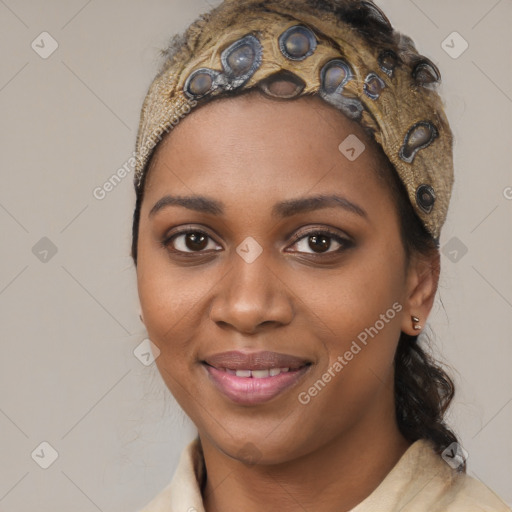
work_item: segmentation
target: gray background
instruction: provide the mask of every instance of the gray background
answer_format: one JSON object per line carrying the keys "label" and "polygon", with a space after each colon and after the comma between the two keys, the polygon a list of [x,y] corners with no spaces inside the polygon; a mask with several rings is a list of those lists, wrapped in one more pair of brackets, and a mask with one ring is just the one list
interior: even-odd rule
{"label": "gray background", "polygon": [[[131,218],[134,201],[131,167],[128,176],[100,201],[92,194],[132,156],[142,100],[160,61],[158,52],[175,32],[180,32],[210,5],[204,0],[185,1],[55,0],[50,1],[0,0],[0,163],[0,223],[1,227],[0,304],[1,326],[0,391],[0,511],[134,511],[143,506],[170,481],[182,448],[195,432],[164,387],[154,364],[146,366],[132,353],[146,336],[139,319],[134,267],[129,256]],[[380,0],[395,27],[413,37],[420,52],[432,59],[441,69],[444,81],[441,90],[456,139],[456,179],[449,216],[441,240],[443,250],[440,289],[428,327],[444,360],[456,368],[457,395],[449,417],[469,455],[469,473],[487,484],[512,504],[512,378],[510,369],[512,358],[512,187],[510,134],[512,130],[511,0]],[[449,56],[441,45],[456,30],[470,45],[457,59]],[[59,43],[56,51],[45,59],[39,54],[52,48],[45,30]],[[46,470],[39,466],[52,460],[52,449],[41,442],[48,442],[59,456]],[[452,35],[452,53],[462,48]]]}

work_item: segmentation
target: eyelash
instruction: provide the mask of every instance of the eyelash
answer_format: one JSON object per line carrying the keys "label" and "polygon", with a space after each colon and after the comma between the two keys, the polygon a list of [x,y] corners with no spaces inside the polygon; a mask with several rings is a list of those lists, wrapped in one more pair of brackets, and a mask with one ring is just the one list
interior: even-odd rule
{"label": "eyelash", "polygon": [[[308,254],[308,255],[320,258],[328,255],[339,254],[353,246],[353,242],[347,238],[343,237],[336,232],[328,228],[319,228],[296,234],[293,238],[292,245],[296,244],[300,241],[314,235],[326,236],[339,243],[341,247],[333,251],[328,250],[327,252],[322,253],[306,252],[308,253],[298,252],[301,254]],[[182,251],[174,249],[168,249],[172,242],[180,236],[186,235],[192,233],[207,236],[210,240],[214,240],[204,231],[199,229],[185,228],[163,239],[161,244],[168,250],[173,253],[187,257],[205,253],[207,251]]]}

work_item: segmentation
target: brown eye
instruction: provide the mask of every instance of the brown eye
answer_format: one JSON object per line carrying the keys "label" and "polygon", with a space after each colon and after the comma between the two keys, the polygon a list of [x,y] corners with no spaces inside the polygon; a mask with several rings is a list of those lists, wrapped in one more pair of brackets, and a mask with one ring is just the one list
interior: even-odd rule
{"label": "brown eye", "polygon": [[300,252],[308,254],[317,254],[342,252],[343,250],[347,249],[353,245],[350,240],[342,237],[336,233],[334,233],[327,231],[313,231],[305,235],[298,237],[293,245],[297,247],[297,252]]}
{"label": "brown eye", "polygon": [[194,231],[191,230],[175,234],[165,240],[163,244],[173,252],[180,253],[178,252],[187,253],[201,252],[207,249],[212,249],[217,250],[218,247],[208,234],[201,231]]}
{"label": "brown eye", "polygon": [[308,243],[310,248],[314,251],[319,250],[319,252],[326,252],[331,246],[331,241],[330,237],[323,235],[312,235],[308,237]]}

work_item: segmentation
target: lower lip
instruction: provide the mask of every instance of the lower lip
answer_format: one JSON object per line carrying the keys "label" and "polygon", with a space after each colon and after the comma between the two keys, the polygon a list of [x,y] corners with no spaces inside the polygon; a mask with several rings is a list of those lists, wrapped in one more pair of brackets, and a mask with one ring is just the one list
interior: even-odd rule
{"label": "lower lip", "polygon": [[257,378],[251,377],[238,377],[227,372],[205,364],[203,364],[211,379],[219,390],[226,396],[234,402],[245,405],[252,405],[267,402],[296,384],[306,373],[309,369],[310,365],[305,366],[297,370],[291,370],[272,377]]}

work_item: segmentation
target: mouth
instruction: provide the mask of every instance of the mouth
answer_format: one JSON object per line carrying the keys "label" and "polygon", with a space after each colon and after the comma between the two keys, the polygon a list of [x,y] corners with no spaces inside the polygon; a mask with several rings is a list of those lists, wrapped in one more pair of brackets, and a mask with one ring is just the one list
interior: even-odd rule
{"label": "mouth", "polygon": [[233,402],[243,405],[254,405],[269,401],[297,384],[309,370],[313,362],[307,359],[295,356],[266,351],[249,353],[232,351],[217,354],[207,357],[201,362],[216,389]]}
{"label": "mouth", "polygon": [[229,368],[216,368],[219,370],[223,370],[228,373],[232,375],[236,375],[237,377],[248,378],[260,378],[273,377],[278,375],[281,373],[285,373],[290,371],[289,367],[284,368],[278,368],[258,369],[260,370],[252,369],[254,370],[246,369],[239,369],[237,370]]}

